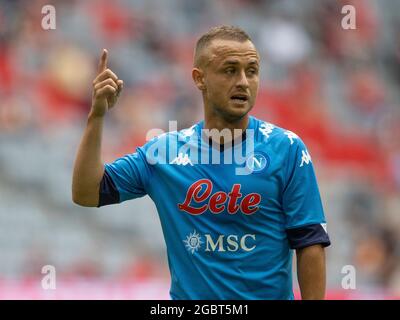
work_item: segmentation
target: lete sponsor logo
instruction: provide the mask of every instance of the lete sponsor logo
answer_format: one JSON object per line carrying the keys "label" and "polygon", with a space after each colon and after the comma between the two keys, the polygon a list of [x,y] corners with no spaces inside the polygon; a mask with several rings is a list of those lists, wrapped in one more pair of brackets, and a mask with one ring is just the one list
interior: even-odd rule
{"label": "lete sponsor logo", "polygon": [[261,195],[257,193],[250,193],[244,196],[240,191],[242,185],[238,184],[234,184],[230,192],[228,193],[221,191],[216,192],[212,194],[213,184],[209,179],[201,179],[192,184],[187,191],[184,202],[177,205],[179,209],[193,215],[198,215],[202,214],[209,209],[214,214],[218,214],[226,210],[227,210],[229,214],[236,214],[239,210],[246,215],[250,215],[254,213],[259,209],[259,205],[261,201]]}

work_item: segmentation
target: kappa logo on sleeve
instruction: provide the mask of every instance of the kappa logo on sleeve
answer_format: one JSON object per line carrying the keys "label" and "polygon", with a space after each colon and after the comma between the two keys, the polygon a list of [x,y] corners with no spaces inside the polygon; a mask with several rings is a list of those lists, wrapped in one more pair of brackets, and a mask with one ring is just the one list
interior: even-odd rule
{"label": "kappa logo on sleeve", "polygon": [[288,138],[290,141],[291,146],[294,142],[293,138],[294,139],[298,139],[299,138],[298,135],[293,132],[292,132],[288,130],[283,133],[288,137]]}
{"label": "kappa logo on sleeve", "polygon": [[188,154],[179,153],[177,157],[169,163],[172,164],[187,166],[185,165],[189,164],[192,166],[193,166],[193,164],[190,159],[188,155]]}
{"label": "kappa logo on sleeve", "polygon": [[269,137],[272,132],[275,126],[269,123],[265,122],[261,124],[259,130],[266,138],[270,138]]}
{"label": "kappa logo on sleeve", "polygon": [[300,167],[303,167],[304,164],[308,164],[307,165],[311,162],[311,157],[307,150],[302,150],[302,155]]}

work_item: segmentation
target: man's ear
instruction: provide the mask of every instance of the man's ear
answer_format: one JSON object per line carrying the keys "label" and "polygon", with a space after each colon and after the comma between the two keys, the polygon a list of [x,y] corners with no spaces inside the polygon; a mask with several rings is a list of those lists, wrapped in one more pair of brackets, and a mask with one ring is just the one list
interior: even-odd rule
{"label": "man's ear", "polygon": [[193,68],[192,71],[192,77],[195,84],[199,90],[203,90],[205,89],[204,78],[204,73],[201,69],[197,68]]}

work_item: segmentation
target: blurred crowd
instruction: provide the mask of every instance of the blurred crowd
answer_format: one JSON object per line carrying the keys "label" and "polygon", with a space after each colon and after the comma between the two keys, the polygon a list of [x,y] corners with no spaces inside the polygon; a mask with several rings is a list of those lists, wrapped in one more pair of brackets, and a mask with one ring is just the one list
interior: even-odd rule
{"label": "blurred crowd", "polygon": [[[260,92],[252,115],[298,133],[307,145],[314,162],[325,208],[332,245],[328,250],[328,289],[341,289],[342,266],[353,265],[357,272],[357,290],[383,290],[400,297],[400,2],[395,0],[195,0],[143,0],[89,1],[0,0],[0,278],[36,276],[42,265],[54,264],[63,276],[124,278],[168,277],[161,231],[155,209],[147,197],[132,203],[100,209],[81,209],[71,203],[70,189],[73,160],[90,106],[91,85],[102,48],[109,50],[109,66],[124,82],[124,91],[117,106],[107,116],[104,138],[104,154],[106,162],[133,151],[145,142],[147,130],[154,128],[168,129],[168,121],[176,119],[179,128],[186,128],[202,118],[202,100],[191,79],[193,51],[197,38],[213,26],[224,24],[240,26],[250,34],[259,51],[262,61]],[[43,30],[41,8],[49,2],[56,8],[56,30]],[[341,9],[346,3],[356,7],[356,29],[343,30]]]}

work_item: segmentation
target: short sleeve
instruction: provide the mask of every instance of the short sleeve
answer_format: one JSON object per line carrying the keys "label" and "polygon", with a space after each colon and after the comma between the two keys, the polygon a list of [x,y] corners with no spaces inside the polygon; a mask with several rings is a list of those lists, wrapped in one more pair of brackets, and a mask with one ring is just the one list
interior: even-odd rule
{"label": "short sleeve", "polygon": [[291,248],[299,248],[319,243],[325,246],[329,245],[330,241],[326,229],[326,222],[318,186],[310,154],[302,140],[298,138],[290,145],[289,149],[286,172],[286,183],[283,194],[283,207],[286,223],[285,227]]}
{"label": "short sleeve", "polygon": [[100,186],[99,201],[98,207],[114,203],[118,203],[143,196],[147,194],[147,185],[150,178],[151,170],[150,166],[147,162],[142,148],[138,148],[135,153],[126,155],[109,164],[105,164],[105,172]]}

